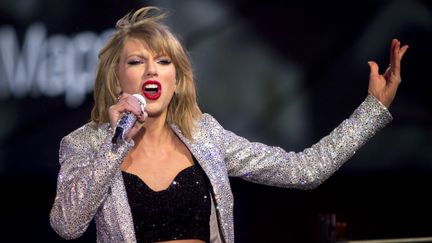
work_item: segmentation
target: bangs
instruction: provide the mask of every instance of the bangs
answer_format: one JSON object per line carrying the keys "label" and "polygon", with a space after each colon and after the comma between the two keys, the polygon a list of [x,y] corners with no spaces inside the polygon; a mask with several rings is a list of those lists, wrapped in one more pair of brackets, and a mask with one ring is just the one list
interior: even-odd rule
{"label": "bangs", "polygon": [[153,55],[160,56],[167,56],[172,59],[174,57],[175,49],[175,43],[172,37],[168,32],[168,31],[162,28],[146,28],[141,26],[135,30],[137,31],[132,30],[130,36],[138,38],[142,40],[147,44],[149,49],[153,52]]}
{"label": "bangs", "polygon": [[157,56],[161,56],[166,55],[170,57],[172,57],[173,52],[172,49],[173,49],[169,42],[164,38],[160,36],[154,36],[154,35],[144,39],[147,44],[152,52]]}

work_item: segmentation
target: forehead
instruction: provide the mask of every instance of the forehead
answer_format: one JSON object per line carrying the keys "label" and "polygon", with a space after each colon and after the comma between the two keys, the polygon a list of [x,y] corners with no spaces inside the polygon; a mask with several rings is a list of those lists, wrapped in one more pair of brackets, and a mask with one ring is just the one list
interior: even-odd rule
{"label": "forehead", "polygon": [[153,53],[148,44],[143,40],[139,38],[133,37],[128,37],[130,38],[126,38],[123,45],[122,53],[125,54],[136,52],[142,52],[149,53]]}
{"label": "forehead", "polygon": [[166,55],[167,53],[164,48],[160,42],[154,40],[150,40],[149,42],[146,41],[142,38],[132,36],[127,38],[126,38],[123,45],[122,54],[126,55],[134,53],[144,54],[159,55]]}

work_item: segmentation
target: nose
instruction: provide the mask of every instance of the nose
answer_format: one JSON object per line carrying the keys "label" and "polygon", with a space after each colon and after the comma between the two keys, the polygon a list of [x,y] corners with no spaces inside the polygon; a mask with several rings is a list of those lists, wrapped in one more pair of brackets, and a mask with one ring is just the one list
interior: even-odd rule
{"label": "nose", "polygon": [[152,61],[149,61],[147,66],[145,75],[148,77],[158,76],[157,75],[157,66],[154,60],[150,60]]}

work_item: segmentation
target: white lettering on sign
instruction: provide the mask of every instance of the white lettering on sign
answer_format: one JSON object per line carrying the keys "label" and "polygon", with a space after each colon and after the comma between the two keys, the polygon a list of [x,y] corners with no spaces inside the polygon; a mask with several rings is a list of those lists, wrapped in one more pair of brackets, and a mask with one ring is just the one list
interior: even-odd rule
{"label": "white lettering on sign", "polygon": [[0,99],[6,99],[11,97],[20,98],[30,95],[36,97],[43,95],[49,97],[53,97],[61,95],[65,95],[65,102],[70,107],[76,107],[83,103],[86,94],[90,93],[93,88],[96,67],[98,59],[97,55],[102,46],[113,32],[113,30],[106,30],[99,36],[94,33],[89,31],[78,33],[72,37],[68,37],[64,35],[54,35],[47,38],[45,25],[37,23],[30,26],[27,31],[24,37],[22,48],[19,47],[16,31],[11,26],[4,26],[0,27]]}

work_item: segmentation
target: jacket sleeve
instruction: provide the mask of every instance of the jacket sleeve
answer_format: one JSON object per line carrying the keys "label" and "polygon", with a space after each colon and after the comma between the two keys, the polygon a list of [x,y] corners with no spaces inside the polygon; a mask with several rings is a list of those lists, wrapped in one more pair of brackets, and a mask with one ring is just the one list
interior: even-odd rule
{"label": "jacket sleeve", "polygon": [[95,129],[87,124],[63,138],[60,144],[59,154],[60,170],[58,175],[56,196],[54,202],[50,215],[50,222],[53,229],[61,236],[66,239],[71,239],[79,237],[84,233],[99,207],[103,202],[109,190],[111,182],[115,174],[119,169],[120,164],[133,143],[114,146],[111,142],[111,133],[108,127]]}
{"label": "jacket sleeve", "polygon": [[345,120],[328,135],[312,146],[303,150],[302,152],[286,152],[283,148],[269,146],[259,143],[251,142],[231,132],[221,128],[218,135],[225,157],[226,164],[229,176],[236,176],[252,182],[269,185],[302,189],[310,189],[316,187],[330,176],[379,130],[392,120],[392,117],[385,106],[380,103],[374,96],[368,95],[365,100],[353,113],[349,118]]}

